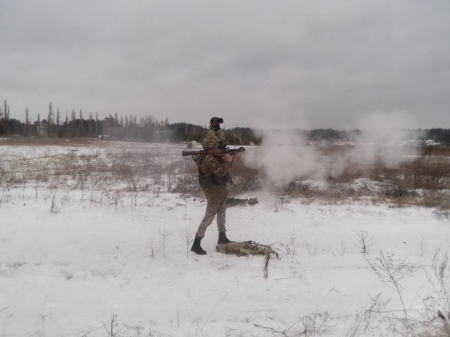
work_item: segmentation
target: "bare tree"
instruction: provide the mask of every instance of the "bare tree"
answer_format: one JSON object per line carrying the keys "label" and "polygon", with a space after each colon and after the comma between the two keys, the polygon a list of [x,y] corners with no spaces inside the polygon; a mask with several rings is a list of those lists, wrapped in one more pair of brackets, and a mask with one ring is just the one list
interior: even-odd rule
{"label": "bare tree", "polygon": [[3,105],[3,109],[1,106],[0,109],[0,118],[2,118],[2,116],[5,120],[9,120],[10,116],[10,108],[8,104],[6,99],[5,98]]}
{"label": "bare tree", "polygon": [[24,136],[29,136],[30,122],[29,111],[27,107],[25,110],[25,123],[24,132]]}
{"label": "bare tree", "polygon": [[182,238],[186,244],[186,255],[188,258],[189,248],[190,245],[193,241],[194,234],[193,233],[188,231],[189,230],[183,230],[182,234],[181,235]]}
{"label": "bare tree", "polygon": [[60,124],[60,112],[59,108],[57,108],[56,119],[56,125],[59,126]]}
{"label": "bare tree", "polygon": [[7,102],[5,98],[4,103],[4,111],[5,119],[8,120],[9,120],[10,116],[10,107]]}
{"label": "bare tree", "polygon": [[25,119],[25,124],[28,126],[30,124],[29,111],[27,107],[25,110],[25,116],[26,114]]}
{"label": "bare tree", "polygon": [[49,109],[47,121],[47,133],[50,137],[51,133],[51,127],[53,120],[53,111],[52,102],[50,102],[49,105]]}

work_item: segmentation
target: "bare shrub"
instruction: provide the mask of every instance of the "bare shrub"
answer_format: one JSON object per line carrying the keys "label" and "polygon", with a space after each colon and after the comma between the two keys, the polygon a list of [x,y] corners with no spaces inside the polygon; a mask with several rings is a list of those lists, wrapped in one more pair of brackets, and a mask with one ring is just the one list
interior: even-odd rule
{"label": "bare shrub", "polygon": [[[329,331],[331,326],[329,321],[331,317],[327,311],[322,311],[319,307],[319,309],[312,313],[308,315],[304,316],[286,328],[282,330],[276,329],[271,327],[265,326],[258,324],[254,324],[255,327],[262,328],[278,335],[285,336],[291,336],[293,331],[295,336],[303,336],[307,337],[321,335]],[[301,331],[296,327],[301,322],[303,326],[303,331]]]}
{"label": "bare shrub", "polygon": [[287,243],[283,244],[281,244],[285,250],[286,254],[286,255],[294,257],[296,254],[296,241],[297,239],[296,234],[297,233],[293,232],[289,235]]}
{"label": "bare shrub", "polygon": [[124,211],[124,206],[122,200],[122,192],[118,191],[107,190],[102,193],[102,200],[104,195],[105,196],[107,200],[107,204],[114,206],[115,210],[117,211],[119,206],[121,206],[123,211]]}
{"label": "bare shrub", "polygon": [[414,193],[412,190],[413,187],[410,180],[406,177],[398,172],[394,171],[387,171],[385,178],[381,183],[381,188],[384,195],[391,198],[398,198],[403,197],[412,193]]}
{"label": "bare shrub", "polygon": [[288,196],[277,196],[274,201],[274,208],[275,206],[274,212],[278,212],[284,210],[286,205],[290,203],[292,200],[292,198]]}
{"label": "bare shrub", "polygon": [[345,167],[341,169],[336,169],[334,163],[338,157],[334,154],[329,164],[328,169],[328,181],[334,181],[340,183],[351,183],[355,180],[365,176],[365,170],[367,169],[366,165],[359,163],[352,162],[346,163]]}
{"label": "bare shrub", "polygon": [[364,308],[358,309],[353,321],[348,327],[345,332],[345,337],[357,337],[362,335],[366,333],[370,325],[371,320],[373,315],[377,312],[384,310],[386,303],[380,303],[380,297],[381,293],[371,299],[371,303],[370,307],[366,309]]}
{"label": "bare shrub", "polygon": [[345,241],[341,241],[340,254],[341,256],[345,256],[349,251],[349,247],[347,245]]}
{"label": "bare shrub", "polygon": [[355,245],[359,250],[362,254],[367,254],[371,252],[375,243],[374,241],[374,237],[370,234],[368,232],[364,231],[360,230],[362,231],[355,231],[356,235],[356,237],[353,241]]}
{"label": "bare shrub", "polygon": [[264,177],[263,173],[257,169],[251,168],[245,165],[242,159],[238,156],[234,162],[233,167],[230,173],[231,173],[234,185],[234,186],[231,190],[231,194],[235,195],[243,193],[250,193],[255,191],[261,188],[261,181]]}
{"label": "bare shrub", "polygon": [[445,189],[450,187],[450,164],[447,157],[433,157],[427,156],[419,159],[412,163],[406,164],[405,166],[409,171],[411,178],[414,182],[414,187],[417,188],[432,190],[437,189]]}
{"label": "bare shrub", "polygon": [[427,251],[427,244],[426,240],[422,237],[419,240],[419,252],[420,256],[422,256],[423,257]]}
{"label": "bare shrub", "polygon": [[314,198],[320,196],[321,193],[317,187],[312,186],[309,182],[303,180],[299,180],[297,181],[293,181],[288,184],[285,188],[285,193],[293,197]]}
{"label": "bare shrub", "polygon": [[108,324],[106,324],[102,321],[103,326],[107,332],[107,336],[110,337],[117,337],[122,335],[124,331],[118,328],[117,318],[117,314],[111,314],[111,316],[110,320]]}
{"label": "bare shrub", "polygon": [[317,255],[317,247],[315,246],[310,245],[308,242],[305,242],[305,245],[310,255],[314,255],[313,256]]}
{"label": "bare shrub", "polygon": [[57,192],[56,191],[53,195],[51,205],[51,209],[50,209],[52,213],[57,213],[61,210],[57,207],[56,202],[57,202],[56,197]]}
{"label": "bare shrub", "polygon": [[194,233],[190,232],[187,230],[183,230],[181,234],[181,236],[183,240],[186,244],[186,255],[188,258],[189,251],[189,247],[192,242],[193,242],[194,238]]}
{"label": "bare shrub", "polygon": [[413,275],[417,268],[415,265],[406,262],[406,260],[397,258],[394,254],[385,253],[381,250],[379,250],[379,256],[373,261],[366,260],[380,280],[386,285],[396,291],[402,305],[404,317],[393,317],[402,323],[406,328],[409,333],[413,329],[413,325],[409,318],[408,312],[402,294],[402,287],[400,281],[407,275]]}
{"label": "bare shrub", "polygon": [[156,257],[157,253],[161,250],[160,245],[157,244],[152,241],[149,241],[147,244],[149,251],[149,256],[153,258],[154,260]]}
{"label": "bare shrub", "polygon": [[331,327],[329,323],[330,315],[328,311],[322,311],[318,310],[318,311],[312,313],[302,318],[302,323],[304,328],[303,333],[304,336],[315,336],[326,333]]}
{"label": "bare shrub", "polygon": [[202,192],[200,186],[198,182],[198,176],[193,174],[189,175],[190,174],[186,174],[178,176],[174,182],[174,186],[172,191],[175,193],[179,193],[183,195],[187,195],[198,196],[202,194]]}
{"label": "bare shrub", "polygon": [[346,201],[351,194],[348,195],[338,189],[334,189],[329,187],[327,189],[322,192],[321,197],[322,202],[330,204],[338,204],[343,202]]}
{"label": "bare shrub", "polygon": [[171,233],[167,230],[160,230],[159,232],[161,244],[162,252],[164,258],[166,257],[166,253],[167,247],[168,242],[171,237]]}
{"label": "bare shrub", "polygon": [[434,210],[433,213],[436,219],[440,220],[449,219],[450,217],[450,211],[437,209],[438,210]]}
{"label": "bare shrub", "polygon": [[432,266],[431,264],[432,274],[430,280],[434,287],[435,291],[435,295],[428,298],[432,303],[431,307],[442,321],[444,328],[449,328],[450,322],[450,267],[449,258],[447,253],[442,254],[439,249],[436,250],[432,260]]}
{"label": "bare shrub", "polygon": [[450,195],[446,191],[434,190],[422,190],[421,197],[417,200],[417,204],[425,207],[434,207],[438,208],[434,213],[438,219],[442,219],[446,217],[445,215],[450,208]]}
{"label": "bare shrub", "polygon": [[[354,196],[357,192],[355,188],[352,183],[346,182],[338,182],[334,180],[328,182],[327,187],[327,191],[326,195],[332,198],[334,197],[336,198],[349,197]],[[334,193],[330,193],[330,192],[334,191]]]}

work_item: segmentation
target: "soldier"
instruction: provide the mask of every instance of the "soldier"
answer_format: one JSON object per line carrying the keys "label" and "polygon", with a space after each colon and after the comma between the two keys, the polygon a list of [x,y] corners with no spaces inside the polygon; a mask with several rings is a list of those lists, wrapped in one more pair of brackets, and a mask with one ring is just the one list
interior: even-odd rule
{"label": "soldier", "polygon": [[[217,214],[217,223],[219,234],[218,244],[225,244],[231,242],[227,237],[225,224],[227,191],[226,184],[230,179],[228,171],[231,167],[237,153],[236,151],[233,155],[227,154],[223,154],[219,156],[211,155],[202,156],[197,159],[199,178],[199,182],[207,200],[207,206],[205,215],[199,226],[191,251],[201,255],[205,255],[206,251],[202,249],[200,244],[207,228],[212,222]],[[214,149],[222,145],[225,140],[225,135],[219,124],[223,123],[223,118],[213,117],[210,121],[210,128],[203,141],[202,145],[205,150]]]}
{"label": "soldier", "polygon": [[210,121],[210,126],[208,131],[202,142],[202,147],[206,150],[212,148],[210,147],[216,143],[219,143],[219,145],[224,144],[225,140],[225,135],[224,131],[220,128],[220,124],[223,123],[223,119],[221,118],[216,117],[212,117]]}

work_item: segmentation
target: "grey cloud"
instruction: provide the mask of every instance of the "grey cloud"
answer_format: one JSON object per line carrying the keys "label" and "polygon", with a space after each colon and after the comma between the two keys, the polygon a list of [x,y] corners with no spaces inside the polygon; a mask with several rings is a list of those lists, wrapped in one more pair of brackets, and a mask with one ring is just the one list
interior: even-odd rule
{"label": "grey cloud", "polygon": [[420,127],[450,127],[448,92],[450,88],[450,46],[447,41],[450,31],[450,4],[446,1],[400,1],[384,3],[373,1],[310,2],[306,1],[275,2],[271,1],[154,1],[148,2],[104,1],[81,1],[65,2],[49,1],[3,1],[0,5],[0,94],[10,103],[12,115],[22,119],[26,107],[34,114],[45,112],[49,101],[62,110],[98,111],[102,117],[114,112],[143,116],[150,113],[159,119],[168,117],[171,122],[182,121],[205,125],[211,114],[224,116],[227,126],[280,126],[353,128],[361,114],[378,111],[403,111],[418,121]]}

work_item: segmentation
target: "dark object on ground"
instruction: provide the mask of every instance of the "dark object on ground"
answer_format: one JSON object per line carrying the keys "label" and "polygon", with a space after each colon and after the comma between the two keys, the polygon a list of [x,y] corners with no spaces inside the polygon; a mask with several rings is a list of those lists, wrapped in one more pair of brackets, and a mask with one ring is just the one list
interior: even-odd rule
{"label": "dark object on ground", "polygon": [[243,204],[256,205],[254,204],[258,203],[258,199],[256,198],[243,199],[241,198],[227,198],[226,201],[228,207],[229,205],[229,207],[238,205]]}
{"label": "dark object on ground", "polygon": [[265,245],[261,244],[251,241],[244,241],[240,242],[231,242],[227,244],[218,244],[215,249],[219,252],[227,254],[235,254],[239,256],[248,255],[268,255],[273,254],[278,257],[278,253],[273,250],[269,245]]}
{"label": "dark object on ground", "polygon": [[265,257],[264,270],[264,278],[267,279],[268,277],[268,265],[271,255],[274,254],[278,259],[278,253],[272,250],[271,246],[267,245],[263,245],[252,241],[245,241],[241,242],[231,242],[227,244],[219,244],[215,247],[217,251],[225,254],[234,254],[239,256],[254,255],[262,255]]}

